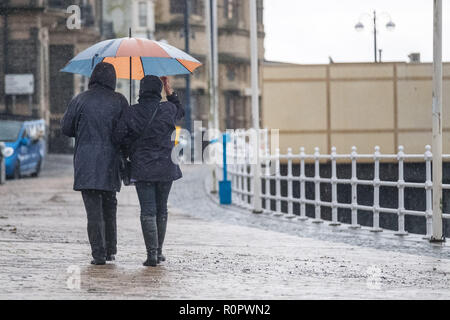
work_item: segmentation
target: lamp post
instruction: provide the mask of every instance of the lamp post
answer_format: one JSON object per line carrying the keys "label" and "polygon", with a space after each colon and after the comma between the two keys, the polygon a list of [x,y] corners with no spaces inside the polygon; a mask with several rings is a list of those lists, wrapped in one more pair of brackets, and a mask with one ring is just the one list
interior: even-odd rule
{"label": "lamp post", "polygon": [[[209,68],[209,91],[210,105],[209,128],[215,130],[215,134],[220,130],[219,121],[218,76],[218,39],[217,16],[217,0],[205,0],[205,5],[207,28],[207,37],[209,40],[207,60]],[[212,182],[211,193],[217,193],[217,183],[216,168],[213,164],[212,173]],[[219,138],[219,136],[215,137],[210,136],[209,139]]]}
{"label": "lamp post", "polygon": [[442,126],[442,81],[443,77],[442,70],[442,0],[433,0],[433,76],[432,83],[433,87],[432,92],[432,154],[433,158],[432,165],[433,198],[432,233],[431,242],[440,242],[444,241],[442,220]]}
{"label": "lamp post", "polygon": [[252,121],[253,127],[256,133],[256,145],[254,149],[255,151],[256,162],[254,165],[253,190],[253,213],[262,213],[261,192],[261,176],[260,151],[260,128],[259,123],[260,119],[259,110],[259,87],[258,80],[259,82],[258,73],[258,39],[257,11],[256,0],[252,1],[249,1],[250,19],[250,36],[251,58],[251,83],[252,93],[251,97],[252,105]]}
{"label": "lamp post", "polygon": [[[363,13],[360,17],[359,21],[355,24],[355,30],[359,32],[364,30],[364,25],[361,20],[365,17],[369,17],[373,22],[373,26],[374,46],[374,63],[378,62],[377,60],[377,19],[378,19],[376,11],[374,10],[372,16],[368,13]],[[379,15],[382,16],[388,17],[388,21],[385,26],[388,31],[393,31],[395,28],[395,24],[392,20],[389,14],[385,12],[383,12]],[[380,60],[379,62],[381,62],[381,54],[380,56]]]}
{"label": "lamp post", "polygon": [[[186,130],[191,131],[191,83],[190,74],[186,74],[185,79],[186,84],[185,97],[185,114]],[[184,0],[184,27],[185,47],[185,51],[188,55],[190,52],[190,25],[189,21],[191,6],[190,0]]]}

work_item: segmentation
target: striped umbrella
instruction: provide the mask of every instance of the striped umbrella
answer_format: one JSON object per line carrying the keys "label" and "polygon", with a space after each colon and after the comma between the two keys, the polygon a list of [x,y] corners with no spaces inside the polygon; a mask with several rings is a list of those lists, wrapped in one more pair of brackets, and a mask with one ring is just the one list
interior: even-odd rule
{"label": "striped umbrella", "polygon": [[201,63],[190,55],[166,43],[142,38],[124,37],[126,38],[111,39],[100,42],[84,50],[74,57],[61,71],[79,74],[89,77],[98,62],[106,62],[112,64],[115,69],[117,78],[130,79],[136,80],[142,79],[145,75],[166,76],[192,73]]}

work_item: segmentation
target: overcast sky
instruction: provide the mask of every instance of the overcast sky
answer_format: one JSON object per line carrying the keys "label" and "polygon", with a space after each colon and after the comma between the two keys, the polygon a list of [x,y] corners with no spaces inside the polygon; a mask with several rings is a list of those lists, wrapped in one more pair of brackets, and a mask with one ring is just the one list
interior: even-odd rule
{"label": "overcast sky", "polygon": [[[358,21],[362,13],[371,13],[374,9],[380,17],[378,23],[378,48],[383,49],[382,56],[382,61],[407,61],[409,52],[420,52],[422,62],[432,62],[433,0],[264,0],[265,10],[264,14],[266,35],[265,42],[265,58],[268,60],[308,64],[321,63],[328,63],[328,56],[332,57],[335,62],[355,62],[373,61],[373,21],[366,15],[361,19],[366,28],[361,32],[355,31],[354,26]],[[443,0],[443,61],[450,61],[450,0]],[[396,26],[395,30],[391,32],[386,30],[385,26],[389,18],[381,12],[388,12]]]}

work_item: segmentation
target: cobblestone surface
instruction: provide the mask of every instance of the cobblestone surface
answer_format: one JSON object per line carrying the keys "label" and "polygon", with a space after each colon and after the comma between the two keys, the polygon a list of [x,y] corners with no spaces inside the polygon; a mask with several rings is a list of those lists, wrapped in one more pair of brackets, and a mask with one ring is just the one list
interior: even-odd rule
{"label": "cobblestone surface", "polygon": [[[377,299],[392,298],[433,299],[450,298],[450,264],[447,246],[433,246],[415,236],[403,239],[387,234],[375,235],[363,230],[351,232],[343,227],[338,229],[263,215],[254,215],[244,211],[219,206],[206,194],[204,182],[209,170],[202,166],[184,167],[185,178],[175,183],[170,199],[170,213],[166,249],[167,261],[157,268],[147,268],[140,265],[146,256],[139,223],[139,208],[134,189],[130,187],[124,188],[119,197],[118,229],[119,241],[117,261],[105,266],[91,266],[86,230],[86,218],[80,194],[72,191],[71,158],[66,156],[50,156],[42,177],[8,181],[6,185],[0,187],[0,299],[94,299],[140,298],[151,299],[313,299],[332,298]],[[80,287],[70,280],[80,271]]]}

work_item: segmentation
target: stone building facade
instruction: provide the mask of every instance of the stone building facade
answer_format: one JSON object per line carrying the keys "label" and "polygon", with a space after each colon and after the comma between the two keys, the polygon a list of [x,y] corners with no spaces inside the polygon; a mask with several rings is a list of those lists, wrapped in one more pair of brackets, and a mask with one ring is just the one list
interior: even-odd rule
{"label": "stone building facade", "polygon": [[[218,23],[219,79],[219,101],[220,123],[221,128],[236,128],[247,127],[251,125],[250,72],[250,25],[249,0],[217,0]],[[104,28],[104,38],[121,37],[128,36],[128,31],[131,26],[133,36],[150,38],[160,41],[166,41],[170,44],[181,49],[185,47],[184,30],[184,22],[185,0],[104,0],[103,4]],[[201,120],[206,128],[209,117],[209,73],[206,59],[208,52],[209,41],[206,28],[205,0],[191,0],[190,27],[191,31],[190,46],[190,54],[202,62],[203,66],[197,69],[191,79],[191,98],[192,120]],[[263,61],[264,53],[263,0],[257,0],[258,8],[259,52],[260,61]],[[174,85],[176,90],[184,97],[185,85],[185,76],[176,76]],[[129,86],[121,80],[118,85],[119,89],[127,98],[129,95]]]}
{"label": "stone building facade", "polygon": [[[249,0],[217,0],[219,72],[219,119],[221,129],[230,128],[245,128],[251,126],[251,104],[250,89],[251,85],[250,70],[250,23]],[[208,52],[208,43],[205,18],[205,0],[191,0],[191,7],[190,24],[191,30],[190,53],[205,65],[197,69],[192,77],[191,88],[192,119],[201,120],[206,128],[209,117],[209,83],[206,59]],[[184,0],[155,0],[155,36],[157,40],[163,39],[176,47],[184,48]],[[260,66],[262,66],[264,50],[263,1],[257,0],[258,14],[258,37]],[[185,88],[184,76],[176,77],[175,86],[182,94]],[[262,77],[260,71],[260,82],[262,85]]]}
{"label": "stone building facade", "polygon": [[[102,34],[102,38],[106,39],[128,37],[130,28],[132,32],[132,37],[154,39],[155,26],[154,19],[154,0],[103,0],[102,9],[103,23]],[[129,80],[125,79],[118,79],[116,89],[126,97],[130,97],[130,91]],[[133,81],[133,86],[132,103],[137,103],[139,81]]]}
{"label": "stone building facade", "polygon": [[[48,139],[50,152],[70,152],[73,142],[60,134],[60,120],[70,99],[76,94],[87,88],[88,78],[60,71],[71,58],[84,49],[103,39],[127,36],[129,26],[133,31],[133,36],[164,40],[180,49],[184,49],[184,0],[1,0],[0,5],[0,88],[0,119],[21,119],[44,118],[48,126]],[[250,72],[250,43],[249,0],[218,0],[219,92],[220,129],[247,127],[251,125]],[[205,0],[191,0],[190,26],[191,30],[190,53],[204,64],[191,78],[191,96],[192,120],[203,120],[203,126],[207,126],[209,117],[209,80],[206,60],[209,41],[207,34],[205,19]],[[5,94],[5,78],[6,74],[32,74],[34,78],[34,92],[31,97],[19,95],[14,98]],[[262,18],[263,8],[263,0],[258,0],[259,57],[262,63],[264,54],[264,30]],[[78,5],[81,10],[81,28],[69,29],[66,23],[71,14],[67,9],[70,5]],[[183,98],[185,87],[185,76],[175,77],[174,87]],[[128,85],[119,82],[118,89],[128,97]]]}
{"label": "stone building facade", "polygon": [[[89,0],[3,0],[0,5],[0,42],[2,49],[0,53],[0,117],[6,119],[21,119],[44,118],[49,128],[48,133],[49,148],[50,152],[62,152],[69,151],[71,147],[71,141],[60,134],[60,120],[71,97],[84,88],[81,77],[71,74],[59,72],[75,54],[99,40],[101,32],[100,28],[101,22],[97,14],[101,8],[101,1]],[[34,78],[34,93],[31,98],[31,104],[28,96],[17,95],[13,104],[13,97],[5,94],[5,74],[32,74]],[[81,29],[68,29],[66,22],[71,13],[67,13],[67,8],[74,4],[79,6],[81,15]]]}

